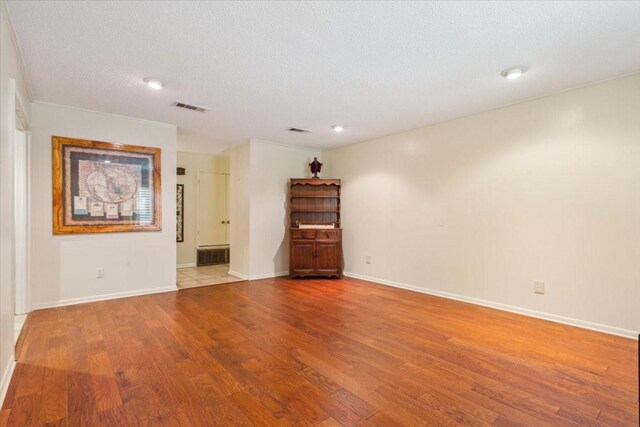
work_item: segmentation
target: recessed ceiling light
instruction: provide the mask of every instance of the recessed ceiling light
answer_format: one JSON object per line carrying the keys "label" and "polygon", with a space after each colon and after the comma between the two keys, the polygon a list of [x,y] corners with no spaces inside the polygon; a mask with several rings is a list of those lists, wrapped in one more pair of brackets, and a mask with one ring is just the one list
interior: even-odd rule
{"label": "recessed ceiling light", "polygon": [[514,67],[503,70],[501,73],[501,76],[507,79],[512,80],[519,78],[523,73],[525,71],[521,68],[517,67]]}
{"label": "recessed ceiling light", "polygon": [[109,160],[104,160],[105,165],[106,164],[110,164],[112,162]]}
{"label": "recessed ceiling light", "polygon": [[163,83],[161,81],[153,79],[147,78],[144,79],[144,80],[147,85],[152,88],[156,90],[159,90],[163,87]]}
{"label": "recessed ceiling light", "polygon": [[338,132],[342,132],[344,129],[342,125],[334,125],[333,128],[334,131],[340,133]]}

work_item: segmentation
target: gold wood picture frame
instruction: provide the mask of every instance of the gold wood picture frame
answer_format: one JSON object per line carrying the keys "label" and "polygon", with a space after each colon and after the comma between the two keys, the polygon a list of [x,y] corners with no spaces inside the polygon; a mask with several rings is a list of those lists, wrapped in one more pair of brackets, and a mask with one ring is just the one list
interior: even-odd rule
{"label": "gold wood picture frame", "polygon": [[53,136],[52,140],[53,226],[53,234],[126,232],[135,231],[161,231],[161,167],[160,162],[161,148],[137,146]]}

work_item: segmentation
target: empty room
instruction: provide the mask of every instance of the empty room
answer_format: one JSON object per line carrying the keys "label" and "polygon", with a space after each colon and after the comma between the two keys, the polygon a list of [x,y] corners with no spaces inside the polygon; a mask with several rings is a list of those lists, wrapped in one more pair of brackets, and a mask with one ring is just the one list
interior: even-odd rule
{"label": "empty room", "polygon": [[0,0],[0,426],[639,426],[640,254],[640,1],[320,1]]}

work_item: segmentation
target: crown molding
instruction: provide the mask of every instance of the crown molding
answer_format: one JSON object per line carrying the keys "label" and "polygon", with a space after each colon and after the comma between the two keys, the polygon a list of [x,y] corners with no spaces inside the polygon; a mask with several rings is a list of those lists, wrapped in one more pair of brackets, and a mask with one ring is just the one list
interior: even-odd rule
{"label": "crown molding", "polygon": [[305,151],[312,151],[321,153],[324,150],[320,148],[315,148],[304,146],[300,146],[281,143],[264,140],[253,138],[249,139],[249,143],[255,143],[271,145],[292,149],[295,149]]}
{"label": "crown molding", "polygon": [[36,100],[31,103],[34,105],[40,105],[61,108],[69,109],[79,111],[106,116],[114,118],[122,119],[154,125],[162,127],[177,129],[177,125],[144,119],[133,117],[99,111],[89,109],[85,108],[66,105],[49,102],[41,101]]}

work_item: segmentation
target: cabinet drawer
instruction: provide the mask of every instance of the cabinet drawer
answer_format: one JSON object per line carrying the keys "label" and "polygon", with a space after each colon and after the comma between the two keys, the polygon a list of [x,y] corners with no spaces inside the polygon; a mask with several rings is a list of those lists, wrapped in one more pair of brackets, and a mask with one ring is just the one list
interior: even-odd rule
{"label": "cabinet drawer", "polygon": [[341,230],[317,230],[316,237],[319,240],[340,240],[341,234]]}
{"label": "cabinet drawer", "polygon": [[315,239],[316,237],[316,230],[312,229],[294,229],[291,233],[291,238],[294,239]]}

